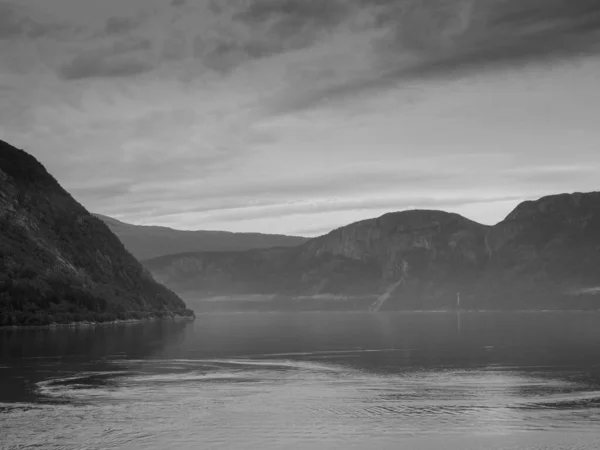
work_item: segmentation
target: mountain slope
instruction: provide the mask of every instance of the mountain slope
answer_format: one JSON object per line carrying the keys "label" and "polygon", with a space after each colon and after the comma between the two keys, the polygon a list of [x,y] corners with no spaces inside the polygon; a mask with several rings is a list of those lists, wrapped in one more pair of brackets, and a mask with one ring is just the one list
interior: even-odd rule
{"label": "mountain slope", "polygon": [[178,296],[163,286],[156,283],[148,271],[142,267],[104,223],[89,213],[66,192],[35,158],[25,152],[0,141],[0,325],[42,324],[86,320],[98,321],[154,316],[193,315]]}
{"label": "mountain slope", "polygon": [[[186,253],[144,261],[145,266],[160,280],[178,292],[202,296],[245,294],[275,295],[281,298],[364,298],[359,308],[386,309],[441,309],[455,308],[460,294],[460,305],[465,308],[516,309],[600,309],[600,279],[600,193],[547,196],[537,201],[522,203],[503,221],[492,227],[478,224],[458,215],[437,211],[404,211],[348,225],[295,248],[220,253]],[[285,308],[290,305],[281,300],[277,307]]]}
{"label": "mountain slope", "polygon": [[[406,211],[384,215],[377,219],[366,220],[344,227],[292,249],[275,249],[220,253],[191,253],[163,257],[143,262],[156,278],[180,292],[195,292],[201,295],[230,294],[276,294],[288,297],[301,296],[323,296],[362,297],[372,303],[387,293],[389,298],[402,298],[402,309],[427,309],[446,306],[455,301],[456,283],[472,282],[487,259],[484,242],[488,227],[478,224],[458,215],[437,211]],[[454,293],[447,297],[448,290]]]}
{"label": "mountain slope", "polygon": [[128,250],[139,260],[148,259],[165,255],[184,252],[215,251],[231,251],[282,246],[286,247],[299,245],[307,241],[307,238],[294,236],[254,233],[237,233],[222,231],[188,231],[156,226],[143,226],[128,224],[107,216],[95,214],[99,218],[105,222],[114,234],[118,236]]}
{"label": "mountain slope", "polygon": [[[555,309],[600,308],[600,291],[600,192],[555,195],[522,203],[501,222],[491,229],[487,240],[490,259],[478,287],[479,302],[494,304],[501,302],[506,307],[521,307],[524,303],[528,307]],[[500,299],[494,292],[503,293]]]}

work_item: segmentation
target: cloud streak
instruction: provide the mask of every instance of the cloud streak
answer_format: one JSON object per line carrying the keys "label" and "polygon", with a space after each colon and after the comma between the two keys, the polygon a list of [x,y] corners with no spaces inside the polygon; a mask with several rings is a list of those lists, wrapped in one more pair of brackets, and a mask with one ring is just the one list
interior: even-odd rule
{"label": "cloud streak", "polygon": [[60,68],[59,72],[62,77],[67,80],[76,80],[84,78],[101,77],[119,77],[137,75],[151,70],[153,66],[144,53],[151,48],[151,42],[146,39],[130,39],[117,42],[110,46],[80,53]]}
{"label": "cloud streak", "polygon": [[[404,81],[463,76],[471,72],[488,72],[504,67],[598,54],[600,47],[600,7],[598,2],[590,0],[575,1],[567,0],[480,1],[466,0],[452,2],[443,0],[423,1],[416,0],[402,2],[384,1],[379,3],[379,7],[366,11],[377,25],[375,32],[372,28],[363,33],[376,58],[367,59],[370,69],[345,78],[339,76],[328,84],[305,88],[307,92],[295,93],[274,103],[271,107],[273,114],[293,112],[313,108],[322,103],[331,103],[369,91],[389,89]],[[376,35],[371,38],[366,38],[370,34]]]}
{"label": "cloud streak", "polygon": [[28,10],[15,3],[4,1],[0,1],[0,40],[15,39],[34,39],[42,37],[57,37],[70,28],[65,23],[52,23],[36,20],[28,16]]}
{"label": "cloud streak", "polygon": [[106,0],[99,4],[77,0],[0,0],[0,133],[3,138],[34,153],[87,208],[128,221],[177,227],[282,232],[325,229],[395,209],[410,207],[446,207],[483,222],[494,222],[507,213],[519,199],[558,191],[589,190],[596,186],[594,171],[599,169],[597,118],[600,113],[600,97],[597,87],[600,4],[590,0],[251,0],[244,1],[188,0]]}
{"label": "cloud streak", "polygon": [[115,34],[121,34],[126,33],[133,30],[139,26],[141,20],[128,17],[124,17],[112,16],[106,20],[105,28],[105,32],[110,35]]}
{"label": "cloud streak", "polygon": [[410,209],[445,209],[453,207],[483,203],[488,204],[507,201],[516,202],[524,200],[522,196],[506,196],[504,197],[472,197],[438,198],[423,197],[405,198],[351,199],[309,202],[260,206],[251,206],[218,213],[211,217],[216,220],[250,220],[258,218],[279,218],[287,216],[304,215],[317,215],[325,212],[360,211],[384,210],[392,212]]}

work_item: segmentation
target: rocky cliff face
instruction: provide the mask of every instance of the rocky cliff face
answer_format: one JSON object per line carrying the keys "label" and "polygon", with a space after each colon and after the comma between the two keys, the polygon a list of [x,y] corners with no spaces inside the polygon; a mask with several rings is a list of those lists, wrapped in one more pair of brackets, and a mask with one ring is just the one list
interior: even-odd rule
{"label": "rocky cliff face", "polygon": [[138,226],[122,222],[112,218],[96,214],[96,216],[106,223],[113,233],[118,236],[128,250],[139,260],[149,259],[170,254],[185,252],[232,251],[240,251],[252,249],[282,246],[286,247],[299,245],[309,240],[303,237],[255,233],[236,233],[221,231],[195,231],[177,230],[165,227],[153,226]]}
{"label": "rocky cliff face", "polygon": [[89,213],[66,192],[34,157],[0,140],[0,325],[42,324],[86,320],[112,320],[116,318],[139,318],[149,316],[193,315],[177,295],[155,282],[151,274],[128,253],[118,239],[104,223]]}
{"label": "rocky cliff face", "polygon": [[366,297],[374,308],[397,307],[407,309],[427,309],[448,307],[456,302],[456,294],[459,286],[473,282],[488,258],[484,243],[488,228],[457,215],[438,211],[404,211],[357,223],[344,227],[292,249],[277,249],[219,253],[194,253],[170,256],[147,261],[146,266],[163,282],[181,292],[192,291],[204,294],[276,294],[286,297],[305,297],[326,296],[339,298]]}
{"label": "rocky cliff face", "polygon": [[373,309],[446,309],[456,307],[460,295],[460,306],[465,308],[516,309],[540,308],[557,309],[600,308],[600,274],[600,193],[551,196],[521,204],[502,222],[492,227],[478,224],[458,215],[437,211],[403,211],[349,225],[294,248],[218,253],[191,253],[158,258],[144,263],[160,279],[177,291],[192,291],[198,295],[273,294],[282,297],[365,297]]}
{"label": "rocky cliff face", "polygon": [[333,259],[332,272],[350,261],[366,265],[365,276],[361,276],[361,268],[349,279],[343,276],[322,278],[322,269],[311,270],[310,274],[315,281],[319,280],[319,291],[352,295],[357,292],[370,293],[377,298],[374,308],[387,307],[394,303],[396,307],[415,309],[428,309],[446,307],[456,301],[456,285],[473,282],[475,276],[488,260],[484,244],[487,227],[473,222],[461,216],[438,211],[426,211],[416,210],[389,214],[376,219],[364,221],[344,227],[309,242],[306,246],[305,258],[312,260],[323,258]]}
{"label": "rocky cliff face", "polygon": [[322,237],[312,240],[307,246],[307,253],[315,257],[322,254],[329,254],[353,260],[374,260],[381,269],[382,280],[393,281],[405,277],[431,277],[430,271],[439,268],[438,265],[456,264],[469,268],[478,268],[485,264],[487,257],[483,245],[488,227],[468,220],[461,216],[438,211],[422,211],[417,210],[388,214],[376,219],[366,220],[334,231]]}
{"label": "rocky cliff face", "polygon": [[522,203],[501,222],[490,229],[487,241],[490,257],[478,288],[479,301],[493,305],[501,303],[514,308],[523,307],[572,309],[585,308],[600,309],[600,296],[593,295],[600,285],[600,192],[556,195]]}

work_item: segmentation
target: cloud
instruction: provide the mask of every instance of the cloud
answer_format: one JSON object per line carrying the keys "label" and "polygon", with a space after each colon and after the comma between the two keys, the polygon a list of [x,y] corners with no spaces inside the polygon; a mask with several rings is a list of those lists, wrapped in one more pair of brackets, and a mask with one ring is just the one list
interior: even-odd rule
{"label": "cloud", "polygon": [[20,18],[12,5],[5,3],[0,3],[0,39],[5,39],[17,36],[22,36],[27,34],[27,28],[25,24],[23,24]]}
{"label": "cloud", "polygon": [[[392,209],[427,206],[469,211],[491,221],[515,202],[452,204],[478,195],[489,200],[543,194],[549,189],[584,190],[595,183],[592,171],[557,171],[569,160],[596,170],[600,162],[595,149],[599,97],[596,80],[600,62],[584,57],[575,64],[556,64],[573,56],[594,54],[598,21],[597,0],[235,0],[105,0],[97,3],[78,0],[0,0],[0,7],[11,12],[0,19],[0,70],[1,86],[0,133],[12,143],[32,151],[87,208],[131,221],[160,222],[176,227],[292,231],[333,227]],[[540,69],[533,64],[539,61],[550,62]],[[535,171],[541,160],[548,169]],[[71,27],[62,31],[49,31],[58,26]]]}
{"label": "cloud", "polygon": [[352,9],[351,1],[344,0],[333,0],[325,2],[294,0],[252,0],[248,2],[224,4],[217,2],[208,3],[209,7],[196,11],[206,17],[211,17],[211,24],[207,19],[200,31],[190,39],[193,43],[195,57],[208,67],[223,73],[228,73],[245,63],[301,49],[309,48],[318,41],[325,38],[334,31],[337,26],[341,24]]}
{"label": "cloud", "polygon": [[491,196],[471,197],[465,196],[443,197],[396,197],[361,199],[331,199],[313,203],[303,202],[264,206],[259,205],[219,212],[218,214],[186,211],[175,211],[169,214],[163,214],[159,211],[152,211],[146,216],[139,215],[132,221],[143,224],[159,224],[189,229],[222,229],[226,226],[230,230],[238,231],[259,230],[268,230],[268,232],[312,236],[323,234],[341,226],[361,220],[377,217],[391,211],[399,211],[409,209],[440,209],[473,218],[477,221],[478,217],[473,217],[473,212],[489,209],[493,211],[493,218],[480,216],[482,223],[491,224],[500,220],[521,201],[530,198],[526,196]]}
{"label": "cloud", "polygon": [[462,197],[446,198],[412,197],[349,199],[345,199],[321,201],[309,201],[286,204],[281,204],[250,206],[217,213],[211,215],[211,220],[226,221],[246,220],[270,218],[283,218],[287,216],[320,214],[325,213],[348,211],[369,211],[376,210],[399,211],[409,209],[438,209],[483,203],[489,204],[498,202],[523,200],[523,196],[501,196],[499,197]]}
{"label": "cloud", "polygon": [[128,32],[136,28],[141,22],[137,19],[126,17],[118,17],[114,16],[106,19],[105,30],[106,34],[119,34]]}
{"label": "cloud", "polygon": [[428,171],[422,171],[418,169],[400,169],[376,167],[371,171],[354,168],[346,169],[342,166],[326,172],[288,174],[284,177],[275,175],[266,180],[244,180],[244,185],[239,185],[230,181],[218,189],[218,197],[241,196],[251,196],[258,199],[262,196],[285,197],[290,195],[309,196],[316,194],[331,195],[342,193],[352,193],[367,192],[383,188],[391,190],[400,190],[409,187],[417,188],[429,185],[433,183],[440,183],[462,176],[462,174],[444,173],[438,170]]}
{"label": "cloud", "polygon": [[578,179],[582,182],[588,181],[592,184],[600,169],[600,165],[593,165],[588,163],[587,165],[567,164],[555,166],[549,165],[540,165],[519,167],[503,171],[503,175],[508,179],[521,184],[530,185],[558,190],[568,189],[574,178]]}
{"label": "cloud", "polygon": [[133,185],[131,182],[103,180],[103,182],[101,183],[94,182],[91,184],[79,187],[71,187],[69,190],[70,194],[75,198],[84,198],[88,201],[95,201],[109,198],[113,198],[130,193]]}
{"label": "cloud", "polygon": [[[296,83],[292,89],[272,100],[267,109],[268,114],[285,114],[335,104],[340,101],[374,91],[394,88],[403,81],[422,81],[438,78],[453,78],[471,73],[490,71],[496,68],[567,58],[576,58],[586,54],[597,54],[600,48],[600,3],[595,0],[485,0],[481,1],[469,0],[456,1],[436,0],[427,1],[413,0],[398,2],[384,0],[377,3],[363,2],[364,14],[372,18],[373,28],[367,27],[353,33],[355,41],[361,33],[367,43],[356,48],[357,53],[365,52],[363,69],[329,76],[326,83],[308,80],[304,83]],[[320,63],[321,74],[328,74]]]}
{"label": "cloud", "polygon": [[67,80],[73,80],[96,77],[119,77],[137,75],[147,72],[154,67],[149,62],[136,59],[113,59],[95,58],[87,55],[75,58],[68,64],[61,68],[60,75]]}
{"label": "cloud", "polygon": [[326,27],[338,25],[348,13],[351,7],[350,2],[341,0],[330,0],[326,2],[309,0],[252,0],[247,8],[237,14],[237,18],[256,25],[270,23],[273,28],[282,35],[294,34],[306,27]]}
{"label": "cloud", "polygon": [[151,49],[151,42],[146,39],[129,39],[131,40],[119,41],[111,46],[81,53],[65,64],[58,70],[61,77],[67,80],[74,80],[86,78],[101,77],[117,77],[137,75],[149,71],[154,67],[152,63],[144,51]]}
{"label": "cloud", "polygon": [[7,2],[0,2],[0,40],[24,38],[33,39],[41,37],[48,37],[57,36],[62,32],[69,28],[65,24],[53,23],[47,23],[35,20],[27,15],[27,9],[19,7],[20,6]]}
{"label": "cloud", "polygon": [[185,58],[188,53],[188,38],[184,32],[178,31],[173,33],[164,40],[163,45],[162,55],[165,59],[170,60],[179,60]]}
{"label": "cloud", "polygon": [[514,60],[543,58],[550,54],[577,53],[581,50],[595,45],[594,35],[600,26],[600,4],[594,0],[485,0],[481,1],[467,0],[448,2],[444,0],[420,1],[414,0],[410,7],[402,8],[398,14],[388,14],[393,35],[391,52],[405,47],[417,51],[425,57],[426,63],[438,61],[456,61],[457,65],[467,63],[473,58],[475,63],[481,64],[494,61],[509,63]]}
{"label": "cloud", "polygon": [[[151,181],[160,175],[153,172],[151,167],[145,168],[137,161],[136,169],[145,176],[147,181],[142,187],[138,176],[138,190],[129,203],[137,205],[154,205],[153,213],[155,217],[186,214],[207,214],[213,219],[244,220],[260,216],[273,217],[278,214],[282,216],[298,213],[317,213],[331,211],[338,207],[342,210],[365,210],[380,209],[386,206],[401,207],[407,201],[428,201],[426,195],[433,196],[441,190],[457,192],[465,175],[475,182],[478,178],[485,179],[488,175],[474,176],[466,170],[429,170],[417,167],[394,170],[380,165],[371,167],[340,167],[328,172],[310,173],[303,171],[283,177],[272,174],[264,179],[260,176],[215,178],[211,178],[207,171],[211,163],[206,168],[199,156],[186,162],[177,156],[154,166],[159,167],[165,166],[160,176],[163,182]],[[204,175],[203,180],[192,181],[189,177],[200,172]],[[237,169],[235,165],[222,174],[235,173]],[[168,185],[164,184],[172,169],[172,180]],[[230,155],[221,155],[229,163],[233,162]],[[187,172],[181,169],[190,166],[197,169]],[[423,196],[418,198],[410,192],[419,192]],[[441,199],[439,205],[447,200]],[[458,196],[464,197],[459,191]]]}

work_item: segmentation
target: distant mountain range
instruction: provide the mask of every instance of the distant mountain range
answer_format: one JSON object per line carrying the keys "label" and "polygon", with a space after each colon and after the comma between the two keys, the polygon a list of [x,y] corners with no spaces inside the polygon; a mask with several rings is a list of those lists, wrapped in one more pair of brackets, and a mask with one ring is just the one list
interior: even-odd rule
{"label": "distant mountain range", "polygon": [[[600,309],[600,192],[550,196],[522,203],[501,222],[494,226],[482,225],[458,215],[439,211],[417,210],[398,212],[348,225],[294,247],[228,252],[191,252],[154,258],[143,262],[157,279],[187,298],[198,298],[242,296],[267,301],[255,302],[242,301],[232,307],[256,309],[391,309],[412,310],[463,309]],[[208,302],[202,307],[218,309],[217,302]]]}
{"label": "distant mountain range", "polygon": [[106,223],[113,233],[118,236],[125,246],[134,256],[140,260],[148,259],[165,255],[186,252],[213,251],[234,251],[263,248],[295,246],[306,242],[309,238],[272,234],[250,233],[238,233],[222,231],[186,231],[157,226],[143,226],[130,224],[99,214],[94,214]]}
{"label": "distant mountain range", "polygon": [[[160,227],[141,227],[90,214],[65,191],[34,157],[0,140],[0,325],[31,325],[88,320],[105,321],[128,318],[194,316],[174,291],[188,299],[204,299],[195,309],[305,310],[309,309],[370,310],[527,309],[600,309],[600,192],[554,195],[521,204],[502,221],[494,226],[482,225],[455,214],[440,211],[418,210],[398,212],[348,225],[313,239],[254,234],[214,232],[182,232]],[[139,256],[200,248],[212,250],[171,254],[142,261],[145,269],[125,248]]]}
{"label": "distant mountain range", "polygon": [[193,313],[176,294],[154,281],[151,275],[128,251],[103,222],[91,214],[68,194],[34,157],[0,140],[0,325],[41,325],[85,321],[111,321],[117,319],[136,319],[150,317],[193,317]]}

